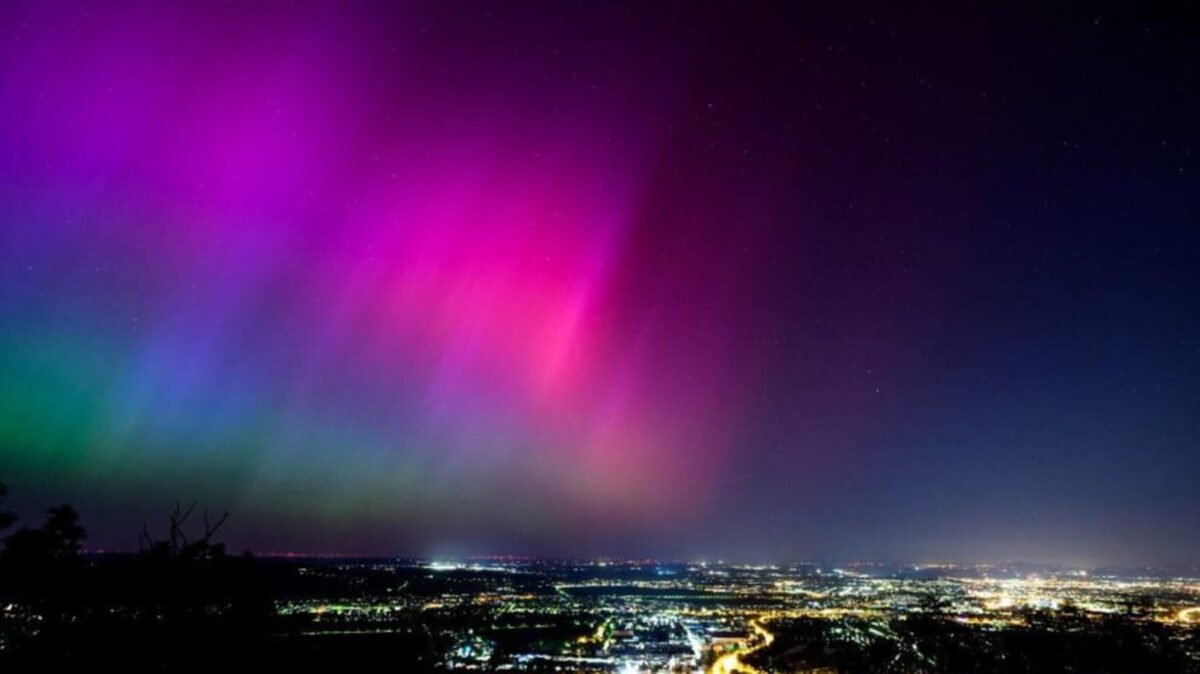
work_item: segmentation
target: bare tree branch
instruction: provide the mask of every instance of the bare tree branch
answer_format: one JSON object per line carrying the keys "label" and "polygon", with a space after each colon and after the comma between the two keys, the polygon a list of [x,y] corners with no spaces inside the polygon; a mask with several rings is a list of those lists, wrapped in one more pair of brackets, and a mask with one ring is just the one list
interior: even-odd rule
{"label": "bare tree branch", "polygon": [[207,542],[225,522],[229,518],[229,513],[225,512],[215,525],[210,526],[209,523],[207,509],[204,514],[204,518],[205,532],[204,541]]}

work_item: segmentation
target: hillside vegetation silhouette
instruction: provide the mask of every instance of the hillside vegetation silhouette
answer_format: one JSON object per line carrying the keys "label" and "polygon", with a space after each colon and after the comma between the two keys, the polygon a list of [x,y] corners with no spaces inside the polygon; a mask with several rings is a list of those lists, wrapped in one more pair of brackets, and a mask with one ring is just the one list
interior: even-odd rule
{"label": "hillside vegetation silhouette", "polygon": [[[214,520],[206,513],[195,517],[196,506],[176,507],[168,516],[167,536],[156,539],[149,526],[143,525],[138,554],[89,557],[83,554],[87,533],[77,509],[65,503],[48,509],[40,526],[20,526],[3,537],[0,566],[0,662],[32,669],[73,669],[113,663],[148,671],[196,671],[215,665],[232,654],[251,655],[261,646],[272,606],[263,593],[257,564],[250,554],[235,557],[226,554],[225,546],[213,538],[228,518],[228,513]],[[0,484],[0,531],[8,532],[17,522],[17,516],[3,507],[7,488]]]}

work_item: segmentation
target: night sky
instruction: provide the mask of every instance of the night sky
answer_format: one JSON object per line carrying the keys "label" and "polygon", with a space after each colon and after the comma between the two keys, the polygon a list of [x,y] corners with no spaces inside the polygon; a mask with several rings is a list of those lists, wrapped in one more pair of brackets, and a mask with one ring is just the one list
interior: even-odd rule
{"label": "night sky", "polygon": [[223,535],[234,550],[407,554],[614,555],[738,559],[1019,560],[1091,564],[1200,562],[1200,21],[1166,8],[1060,4],[1022,8],[904,2],[851,10],[842,3],[304,2],[80,3],[0,2],[0,476],[27,525],[59,501],[79,507],[95,548],[135,549],[143,520],[161,526],[176,500],[233,513]]}

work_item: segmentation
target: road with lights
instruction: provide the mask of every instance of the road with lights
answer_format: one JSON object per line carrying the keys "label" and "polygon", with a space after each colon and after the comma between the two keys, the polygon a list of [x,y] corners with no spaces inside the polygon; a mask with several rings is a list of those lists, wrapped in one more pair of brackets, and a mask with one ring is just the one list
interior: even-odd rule
{"label": "road with lights", "polygon": [[750,622],[751,628],[760,639],[758,644],[745,650],[740,650],[725,655],[715,661],[708,674],[733,674],[737,673],[752,674],[764,674],[759,670],[742,662],[740,657],[747,655],[771,644],[774,639],[774,635],[764,628],[759,619]]}

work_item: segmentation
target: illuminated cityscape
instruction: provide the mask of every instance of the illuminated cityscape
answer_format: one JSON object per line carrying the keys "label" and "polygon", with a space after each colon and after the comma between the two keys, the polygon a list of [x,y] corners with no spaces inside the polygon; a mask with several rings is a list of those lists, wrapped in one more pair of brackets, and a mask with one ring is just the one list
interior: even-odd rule
{"label": "illuminated cityscape", "polygon": [[[302,577],[316,574],[359,589],[347,595],[280,601],[277,613],[296,619],[295,638],[375,638],[389,630],[417,630],[427,649],[423,655],[433,669],[552,672],[784,672],[855,671],[1041,671],[1056,667],[1094,672],[1098,658],[1125,658],[1152,671],[1200,671],[1200,580],[1163,574],[1036,568],[1030,565],[977,566],[848,564],[832,568],[815,565],[751,566],[717,563],[665,564],[647,561],[560,562],[481,559],[457,564],[406,560],[348,563],[333,561],[296,569]],[[1118,634],[1127,640],[1118,651],[1104,641]]]}
{"label": "illuminated cityscape", "polygon": [[[981,565],[867,563],[764,565],[607,560],[587,561],[475,558],[463,561],[288,557],[267,557],[255,563],[261,615],[240,624],[239,656],[246,664],[309,671],[368,666],[381,657],[398,658],[408,671],[729,674],[740,673],[1125,671],[1200,672],[1200,573],[1182,569],[1080,569],[1019,564]],[[211,637],[248,600],[235,592],[221,599],[209,591],[188,599],[138,599],[137,581],[118,593],[96,595],[73,609],[69,623],[100,624],[117,636],[113,646],[82,638],[81,662],[125,653],[128,639],[174,612],[187,616],[184,630]],[[0,607],[0,657],[34,643],[54,619],[52,604],[18,600]],[[122,584],[128,557],[91,557],[81,572]],[[192,562],[191,579],[205,583],[205,565]],[[173,631],[150,627],[162,637]],[[182,642],[196,644],[195,634]]]}

